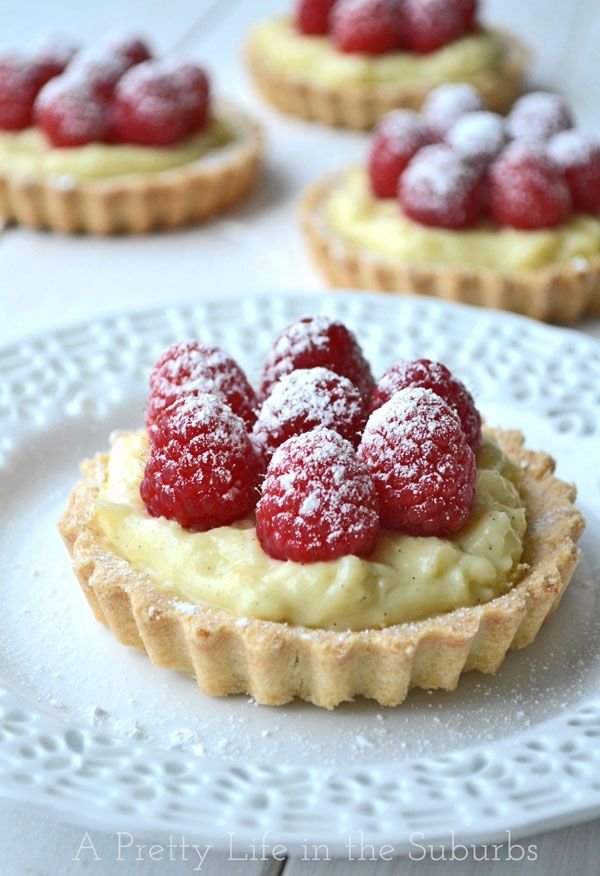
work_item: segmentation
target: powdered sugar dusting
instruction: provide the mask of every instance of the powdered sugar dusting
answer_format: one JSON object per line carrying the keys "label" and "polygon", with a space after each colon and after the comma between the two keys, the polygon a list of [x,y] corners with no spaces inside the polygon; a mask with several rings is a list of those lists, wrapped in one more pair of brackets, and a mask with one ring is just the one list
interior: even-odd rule
{"label": "powdered sugar dusting", "polygon": [[518,99],[513,106],[507,120],[507,129],[510,136],[518,140],[546,141],[559,132],[572,127],[574,123],[573,115],[570,107],[563,97],[557,94],[542,92],[531,92]]}
{"label": "powdered sugar dusting", "polygon": [[600,152],[600,144],[583,132],[574,129],[561,132],[552,138],[548,144],[547,149],[549,157],[562,168],[567,168],[585,164],[591,160],[593,155]]}
{"label": "powdered sugar dusting", "polygon": [[[209,437],[211,446],[207,448],[207,452],[214,452],[215,460],[221,447],[229,447],[242,455],[248,448],[248,436],[242,420],[216,395],[207,393],[200,393],[179,398],[169,411],[169,424],[165,434],[166,441],[171,441],[175,437],[184,444],[185,457],[191,467],[196,464],[193,440],[199,430]],[[161,447],[160,431],[155,434],[155,445]]]}
{"label": "powdered sugar dusting", "polygon": [[489,182],[489,197],[493,216],[501,223],[522,229],[534,229],[554,226],[564,221],[571,212],[572,202],[568,186],[556,166],[547,156],[545,146],[541,141],[513,141],[490,167]]}
{"label": "powdered sugar dusting", "polygon": [[[268,469],[256,514],[257,534],[265,550],[276,558],[306,562],[331,559],[353,553],[364,555],[372,550],[379,527],[378,505],[374,485],[366,467],[359,461],[351,444],[334,431],[327,429],[319,429],[292,437],[276,450]],[[290,481],[290,471],[296,476]]]}
{"label": "powdered sugar dusting", "polygon": [[481,442],[481,417],[472,396],[463,383],[454,376],[444,364],[421,358],[420,360],[399,360],[388,368],[380,378],[372,395],[372,408],[375,409],[391,399],[400,390],[410,387],[418,387],[431,390],[443,399],[458,415],[468,440],[473,449],[477,450]]}
{"label": "powdered sugar dusting", "polygon": [[367,362],[354,335],[341,323],[323,316],[301,318],[289,326],[277,339],[263,366],[261,393],[266,397],[279,378],[299,368],[325,367],[348,378],[367,399],[373,386],[373,379]]}
{"label": "powdered sugar dusting", "polygon": [[39,86],[38,78],[39,74],[39,68],[37,63],[32,63],[31,59],[23,53],[12,51],[0,55],[0,130],[20,130],[29,126],[32,122],[32,108]]}
{"label": "powdered sugar dusting", "polygon": [[457,413],[432,390],[412,387],[400,391],[381,407],[372,413],[367,423],[358,452],[370,471],[378,491],[382,524],[415,535],[444,535],[457,530],[463,525],[471,509],[475,494],[476,466],[474,454],[467,442]]}
{"label": "powdered sugar dusting", "polygon": [[217,396],[208,393],[179,398],[156,425],[152,438],[152,446],[140,487],[140,494],[150,515],[177,521],[182,527],[195,531],[205,531],[221,525],[227,525],[243,517],[255,506],[260,469],[259,462],[242,420]]}
{"label": "powdered sugar dusting", "polygon": [[65,72],[71,81],[77,81],[81,83],[93,83],[100,96],[106,99],[110,98],[117,83],[130,66],[128,60],[118,53],[107,51],[104,46],[93,45],[77,53]]}
{"label": "powdered sugar dusting", "polygon": [[416,457],[427,457],[432,435],[444,428],[460,426],[460,421],[456,412],[432,390],[419,387],[409,387],[394,394],[391,399],[370,415],[361,446],[373,441],[378,454],[382,454],[379,461],[390,466],[393,472],[407,478],[417,474],[417,464],[413,465],[407,470],[404,461],[390,450],[386,441],[379,440],[388,435],[393,435],[395,445],[408,441],[413,445]]}
{"label": "powdered sugar dusting", "polygon": [[450,128],[459,118],[467,113],[475,112],[486,109],[483,99],[474,87],[465,83],[453,84],[449,83],[437,87],[430,92],[423,106],[423,116],[428,125],[440,136],[444,136]]}
{"label": "powdered sugar dusting", "polygon": [[468,187],[472,186],[476,176],[475,169],[445,144],[436,144],[420,150],[407,167],[401,180],[401,194],[404,202],[410,195],[410,203],[413,208],[439,212],[456,210],[461,202]]}
{"label": "powdered sugar dusting", "polygon": [[90,86],[84,79],[67,73],[50,80],[41,90],[36,100],[35,109],[40,124],[56,145],[78,145],[82,143],[105,140],[108,132],[108,120],[105,106],[94,94]]}
{"label": "powdered sugar dusting", "polygon": [[[162,88],[157,88],[155,84],[159,81],[163,84],[171,77],[174,69],[174,62],[169,60],[148,62],[138,65],[130,70],[119,85],[119,97],[126,97],[138,101],[138,110],[144,117],[157,119],[168,118],[172,111],[172,103],[175,96],[169,88],[163,95]],[[177,100],[182,96],[177,95]]]}
{"label": "powdered sugar dusting", "polygon": [[404,154],[415,151],[427,142],[427,128],[420,116],[416,111],[401,109],[392,112],[383,117],[379,122],[374,137],[383,136],[388,146],[392,151]]}
{"label": "powdered sugar dusting", "polygon": [[485,111],[464,114],[450,129],[447,136],[447,142],[465,157],[472,158],[482,158],[486,160],[491,160],[499,154],[506,142],[507,137],[505,127],[505,121],[499,114]]}
{"label": "powdered sugar dusting", "polygon": [[203,344],[198,341],[193,340],[170,346],[160,357],[150,375],[151,394],[148,407],[147,423],[151,424],[176,398],[203,393],[210,393],[223,400],[250,426],[254,423],[257,402],[255,394],[240,366],[227,354],[219,348]]}
{"label": "powdered sugar dusting", "polygon": [[63,34],[57,33],[49,34],[31,44],[30,51],[34,58],[43,63],[49,62],[59,65],[64,68],[73,58],[78,50],[78,46],[70,39]]}
{"label": "powdered sugar dusting", "polygon": [[270,395],[263,404],[253,430],[253,434],[260,449],[270,455],[280,443],[293,435],[308,431],[320,426],[332,429],[353,443],[357,443],[365,420],[364,405],[359,391],[349,380],[325,368],[318,367],[310,369],[298,369],[282,377],[275,385]]}

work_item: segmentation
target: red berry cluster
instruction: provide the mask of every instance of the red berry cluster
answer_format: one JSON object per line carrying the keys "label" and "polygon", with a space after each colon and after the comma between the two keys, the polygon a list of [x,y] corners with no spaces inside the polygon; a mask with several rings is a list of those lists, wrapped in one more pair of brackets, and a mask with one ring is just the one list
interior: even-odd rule
{"label": "red berry cluster", "polygon": [[300,32],[306,35],[330,35],[337,49],[343,52],[377,55],[393,51],[432,52],[458,39],[477,27],[477,0],[298,0],[296,11],[296,25]]}
{"label": "red berry cluster", "polygon": [[471,85],[464,84],[442,85],[430,93],[420,114],[407,110],[397,110],[384,117],[375,131],[368,160],[368,168],[373,194],[380,199],[397,197],[404,214],[421,224],[452,229],[470,228],[482,217],[489,216],[500,225],[529,230],[552,227],[564,222],[572,211],[600,214],[600,144],[574,128],[573,116],[566,102],[558,95],[540,92],[530,93],[517,100],[507,119],[486,110],[483,100]]}
{"label": "red berry cluster", "polygon": [[481,419],[469,390],[442,364],[428,360],[397,361],[376,384],[355,336],[341,323],[324,317],[306,317],[290,325],[275,342],[263,366],[261,406],[239,364],[219,349],[195,340],[170,346],[159,358],[150,376],[150,394],[146,416],[150,453],[140,491],[149,514],[168,518],[191,530],[202,531],[234,522],[255,510],[257,535],[265,551],[275,559],[302,562],[325,561],[347,555],[366,556],[372,551],[381,526],[416,535],[448,535],[463,527],[473,505],[476,475],[475,454],[481,443]]}
{"label": "red berry cluster", "polygon": [[149,46],[138,37],[126,36],[108,39],[84,49],[49,41],[23,53],[8,53],[0,57],[0,130],[21,130],[36,124],[54,147],[73,147],[95,142],[125,143],[149,146],[167,146],[182,140],[201,129],[209,119],[209,84],[205,72],[195,64],[154,60]]}

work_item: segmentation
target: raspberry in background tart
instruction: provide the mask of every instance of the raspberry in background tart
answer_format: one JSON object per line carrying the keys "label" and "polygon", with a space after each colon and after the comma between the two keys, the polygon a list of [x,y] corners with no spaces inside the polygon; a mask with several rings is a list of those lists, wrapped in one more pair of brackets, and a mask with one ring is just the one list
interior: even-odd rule
{"label": "raspberry in background tart", "polygon": [[381,118],[372,137],[365,168],[352,167],[311,187],[303,199],[302,224],[313,255],[332,286],[433,295],[471,304],[502,308],[549,321],[572,323],[587,312],[600,312],[600,144],[577,128],[572,110],[561,96],[537,91],[518,98],[506,118],[490,110],[473,86],[467,83],[441,85],[427,97],[421,113],[398,109]]}
{"label": "raspberry in background tart", "polygon": [[481,22],[479,4],[476,0],[304,0],[290,0],[290,16],[266,21],[253,29],[248,42],[249,67],[257,87],[269,102],[285,112],[334,127],[369,130],[383,114],[399,107],[418,109],[432,89],[446,82],[467,81],[482,95],[491,109],[504,112],[521,91],[527,53],[514,37],[487,27]]}
{"label": "raspberry in background tart", "polygon": [[195,63],[155,57],[147,41],[135,35],[122,34],[80,48],[63,40],[50,39],[19,52],[8,52],[0,57],[0,219],[64,232],[133,233],[180,226],[202,221],[236,203],[248,192],[256,178],[261,149],[260,136],[256,125],[238,110],[214,99],[207,73]]}
{"label": "raspberry in background tart", "polygon": [[555,478],[550,457],[525,450],[519,433],[483,429],[473,394],[444,364],[427,359],[398,359],[375,382],[357,337],[341,322],[321,316],[300,318],[281,333],[263,362],[261,391],[256,394],[239,364],[228,353],[198,339],[170,345],[152,368],[145,431],[115,433],[110,451],[82,464],[83,479],[75,488],[59,526],[84,592],[97,619],[109,624],[119,641],[146,651],[154,663],[192,674],[203,691],[217,696],[247,692],[258,702],[276,706],[299,696],[327,709],[362,694],[390,707],[403,701],[411,687],[453,689],[465,669],[495,672],[509,649],[527,645],[556,606],[575,569],[582,518],[573,506],[575,489]]}

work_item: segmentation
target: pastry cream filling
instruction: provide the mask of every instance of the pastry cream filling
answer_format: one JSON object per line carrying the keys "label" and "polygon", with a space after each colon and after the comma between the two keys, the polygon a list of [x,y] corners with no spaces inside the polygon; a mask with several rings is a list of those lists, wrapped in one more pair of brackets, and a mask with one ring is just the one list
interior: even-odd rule
{"label": "pastry cream filling", "polygon": [[482,32],[466,36],[434,52],[424,55],[399,51],[376,56],[357,53],[342,53],[336,49],[330,38],[323,36],[307,36],[299,33],[289,19],[276,19],[259,25],[253,31],[251,39],[253,47],[264,62],[292,76],[327,86],[376,83],[399,83],[417,86],[424,83],[431,86],[450,81],[466,81],[482,71],[497,68],[505,56],[506,48],[500,36],[490,32]]}
{"label": "pastry cream filling", "polygon": [[600,218],[582,214],[573,215],[558,227],[531,231],[503,228],[482,221],[475,227],[460,231],[429,227],[416,223],[403,215],[396,199],[377,199],[371,193],[366,171],[353,167],[342,175],[326,197],[323,206],[323,214],[330,227],[349,243],[381,255],[416,265],[434,264],[511,272],[523,272],[559,264],[584,263],[591,258],[600,256]]}
{"label": "pastry cream filling", "polygon": [[265,553],[257,539],[253,518],[203,533],[188,532],[174,522],[149,516],[140,498],[139,487],[148,450],[144,433],[124,433],[115,438],[109,459],[107,477],[96,502],[96,521],[110,548],[138,570],[149,575],[156,589],[165,595],[194,604],[204,604],[228,610],[236,615],[326,629],[356,629],[379,628],[489,601],[510,589],[519,567],[526,525],[526,509],[512,481],[514,466],[488,437],[479,453],[476,501],[469,521],[454,538],[420,538],[382,530],[373,554],[366,560],[350,555],[334,561],[303,564],[274,560]]}
{"label": "pastry cream filling", "polygon": [[50,145],[41,131],[35,128],[30,128],[18,133],[0,132],[0,170],[16,175],[52,177],[68,177],[81,180],[99,179],[134,174],[156,173],[178,167],[200,159],[212,150],[228,144],[233,139],[233,135],[223,120],[215,119],[207,127],[185,140],[172,146],[159,148],[121,144],[92,143],[81,147],[59,148]]}

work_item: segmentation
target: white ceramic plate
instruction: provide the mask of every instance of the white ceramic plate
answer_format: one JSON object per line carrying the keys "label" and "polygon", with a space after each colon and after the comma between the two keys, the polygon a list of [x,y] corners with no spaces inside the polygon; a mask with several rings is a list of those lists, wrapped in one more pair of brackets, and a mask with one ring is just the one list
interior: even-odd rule
{"label": "white ceramic plate", "polygon": [[[0,352],[0,556],[2,565],[0,667],[0,788],[5,795],[52,807],[70,818],[124,831],[188,831],[226,848],[230,831],[241,848],[265,832],[292,848],[307,839],[341,849],[352,831],[363,830],[365,840],[406,851],[415,830],[444,842],[452,829],[465,841],[493,839],[600,814],[600,472],[600,345],[589,339],[512,316],[423,300],[337,293],[319,298],[302,296],[192,304],[109,318],[39,337]],[[356,331],[377,373],[395,358],[425,356],[444,360],[474,389],[488,422],[524,430],[529,445],[555,454],[560,476],[577,482],[588,527],[582,542],[583,560],[557,614],[528,649],[512,653],[496,676],[468,673],[454,693],[414,691],[404,705],[388,711],[365,701],[327,712],[299,703],[277,709],[260,707],[242,696],[217,701],[201,694],[190,679],[153,667],[144,656],[119,645],[105,628],[94,621],[76,583],[55,527],[82,458],[106,446],[110,430],[141,425],[148,367],[167,343],[195,335],[224,346],[254,375],[273,338],[284,325],[308,311],[335,315]]]}

